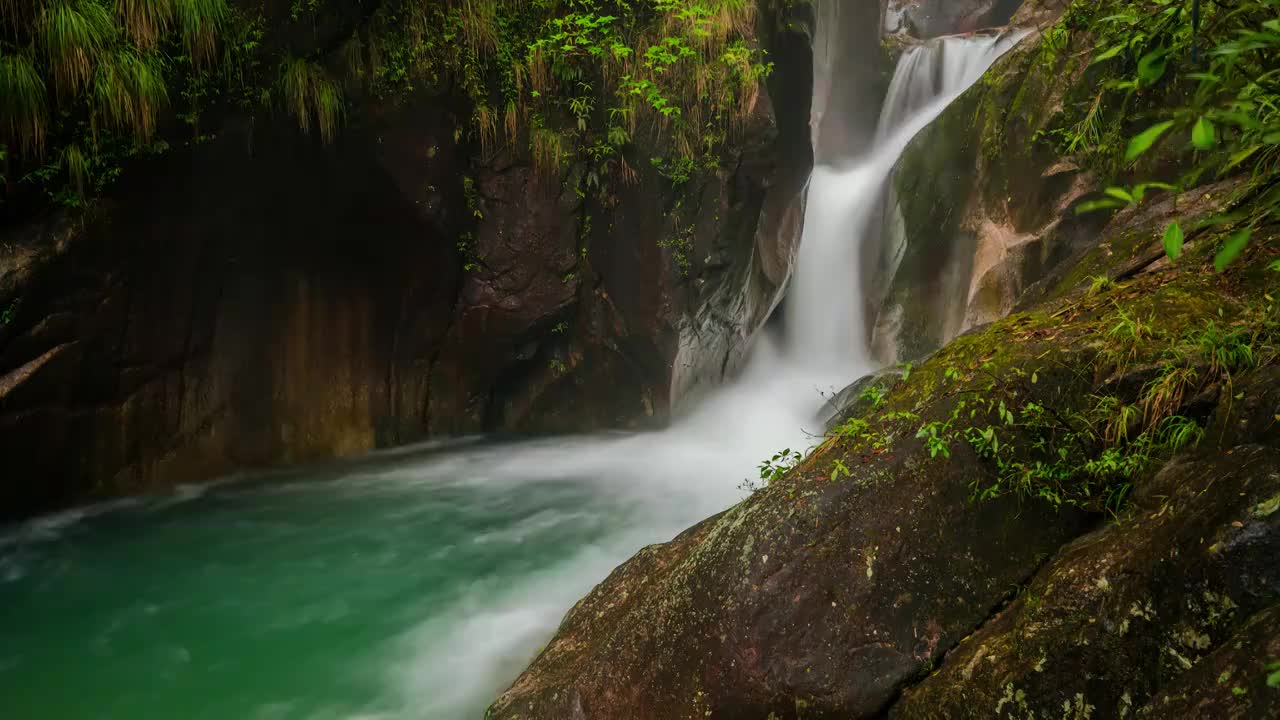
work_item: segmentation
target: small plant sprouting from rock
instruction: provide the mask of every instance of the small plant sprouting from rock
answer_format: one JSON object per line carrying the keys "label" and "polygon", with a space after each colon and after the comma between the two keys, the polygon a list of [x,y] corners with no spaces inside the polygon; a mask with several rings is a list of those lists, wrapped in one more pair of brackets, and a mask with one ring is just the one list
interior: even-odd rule
{"label": "small plant sprouting from rock", "polygon": [[866,403],[874,410],[878,410],[883,407],[887,402],[886,398],[888,394],[888,390],[882,386],[877,384],[873,384],[864,389],[858,398]]}
{"label": "small plant sprouting from rock", "polygon": [[947,459],[951,458],[951,447],[953,436],[951,430],[951,421],[945,423],[935,420],[921,426],[916,435],[917,439],[922,439],[931,458],[936,458],[940,456]]}
{"label": "small plant sprouting from rock", "polygon": [[781,479],[803,459],[803,455],[798,451],[786,448],[765,460],[758,466],[759,478],[766,485],[771,484]]}

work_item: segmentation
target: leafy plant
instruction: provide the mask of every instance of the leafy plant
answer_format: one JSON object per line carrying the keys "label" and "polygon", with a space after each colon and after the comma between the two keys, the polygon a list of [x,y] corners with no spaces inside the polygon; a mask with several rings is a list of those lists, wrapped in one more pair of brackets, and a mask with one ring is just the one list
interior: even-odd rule
{"label": "leafy plant", "polygon": [[767,485],[780,480],[804,458],[800,452],[787,448],[762,461],[758,468],[760,480]]}
{"label": "leafy plant", "polygon": [[860,400],[870,405],[872,409],[880,410],[887,402],[888,390],[882,386],[877,384],[873,384],[865,388],[859,395]]}
{"label": "leafy plant", "polygon": [[[1118,78],[1107,82],[1104,90],[1125,94],[1126,99],[1158,87],[1161,94],[1172,100],[1154,123],[1129,139],[1124,154],[1125,163],[1133,163],[1171,138],[1186,138],[1187,148],[1197,157],[1176,187],[1191,187],[1207,176],[1222,176],[1250,168],[1248,184],[1229,210],[1210,219],[1210,224],[1229,229],[1213,259],[1219,273],[1238,259],[1249,244],[1253,230],[1266,221],[1280,218],[1280,188],[1273,183],[1280,166],[1280,71],[1274,64],[1280,49],[1280,4],[1275,0],[1243,0],[1230,8],[1207,2],[1203,25],[1185,3],[1164,1],[1108,5],[1096,22],[1101,50],[1093,63],[1121,64]],[[1083,204],[1082,211],[1141,204],[1147,183],[1130,190],[1111,188],[1106,199]],[[1179,222],[1172,223],[1163,236],[1167,256],[1176,261],[1182,254],[1186,236]],[[1204,35],[1211,48],[1203,58],[1196,52]]]}
{"label": "leafy plant", "polygon": [[0,327],[8,326],[13,322],[16,316],[19,300],[15,300],[10,303],[0,315]]}
{"label": "leafy plant", "polygon": [[951,455],[951,446],[953,439],[951,433],[951,422],[945,423],[935,420],[920,427],[915,438],[924,440],[924,444],[931,458],[943,457],[949,459]]}

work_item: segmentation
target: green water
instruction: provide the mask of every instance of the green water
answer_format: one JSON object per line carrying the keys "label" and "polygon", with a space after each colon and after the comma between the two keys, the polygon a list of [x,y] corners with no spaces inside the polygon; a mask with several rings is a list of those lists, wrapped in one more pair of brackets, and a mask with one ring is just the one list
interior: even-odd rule
{"label": "green water", "polygon": [[478,719],[547,641],[572,604],[644,544],[663,541],[743,497],[740,487],[770,450],[812,441],[802,428],[823,400],[810,377],[788,375],[758,361],[736,389],[713,396],[667,432],[501,444],[474,442],[414,449],[353,462],[229,482],[56,515],[0,531],[0,720],[227,720]]}
{"label": "green water", "polygon": [[645,517],[647,505],[623,489],[565,468],[539,473],[537,468],[581,453],[582,448],[541,445],[510,448],[473,447],[413,453],[154,498],[45,518],[0,534],[0,716],[9,720],[88,718],[479,718],[488,702],[518,674],[573,602],[637,547],[677,528]]}

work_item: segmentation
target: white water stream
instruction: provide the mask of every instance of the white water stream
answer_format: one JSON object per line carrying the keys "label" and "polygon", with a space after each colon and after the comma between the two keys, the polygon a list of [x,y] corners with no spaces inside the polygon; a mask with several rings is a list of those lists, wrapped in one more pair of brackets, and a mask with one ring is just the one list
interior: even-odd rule
{"label": "white water stream", "polygon": [[[884,105],[874,148],[870,155],[844,168],[818,164],[811,177],[803,238],[800,246],[794,285],[789,293],[788,354],[794,365],[821,380],[848,380],[851,368],[868,369],[871,365],[859,264],[864,242],[880,242],[880,233],[865,234],[891,172],[910,141],[981,77],[987,68],[1025,36],[1025,31],[995,36],[945,37],[909,49],[900,60]],[[885,251],[890,257],[901,255],[902,248],[889,246]]]}

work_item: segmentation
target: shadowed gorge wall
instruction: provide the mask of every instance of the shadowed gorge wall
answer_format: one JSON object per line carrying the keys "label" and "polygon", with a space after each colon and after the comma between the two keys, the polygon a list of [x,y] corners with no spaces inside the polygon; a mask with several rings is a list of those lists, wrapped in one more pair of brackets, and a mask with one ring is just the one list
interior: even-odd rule
{"label": "shadowed gorge wall", "polygon": [[677,400],[697,385],[722,380],[775,304],[786,281],[800,223],[800,193],[812,161],[808,138],[809,43],[783,13],[759,14],[756,42],[772,51],[773,72],[711,167],[678,182],[649,159],[667,151],[642,128],[625,146],[634,174],[624,182],[594,178],[601,169],[578,155],[551,169],[537,166],[524,148],[471,133],[472,99],[445,81],[387,100],[354,94],[346,126],[329,147],[299,133],[285,116],[251,120],[233,111],[204,121],[205,140],[127,164],[122,180],[86,212],[10,213],[0,239],[0,449],[12,462],[0,486],[0,517],[15,517],[85,499],[202,480],[244,468],[303,462],[446,435],[496,431],[568,431],[662,423]]}

